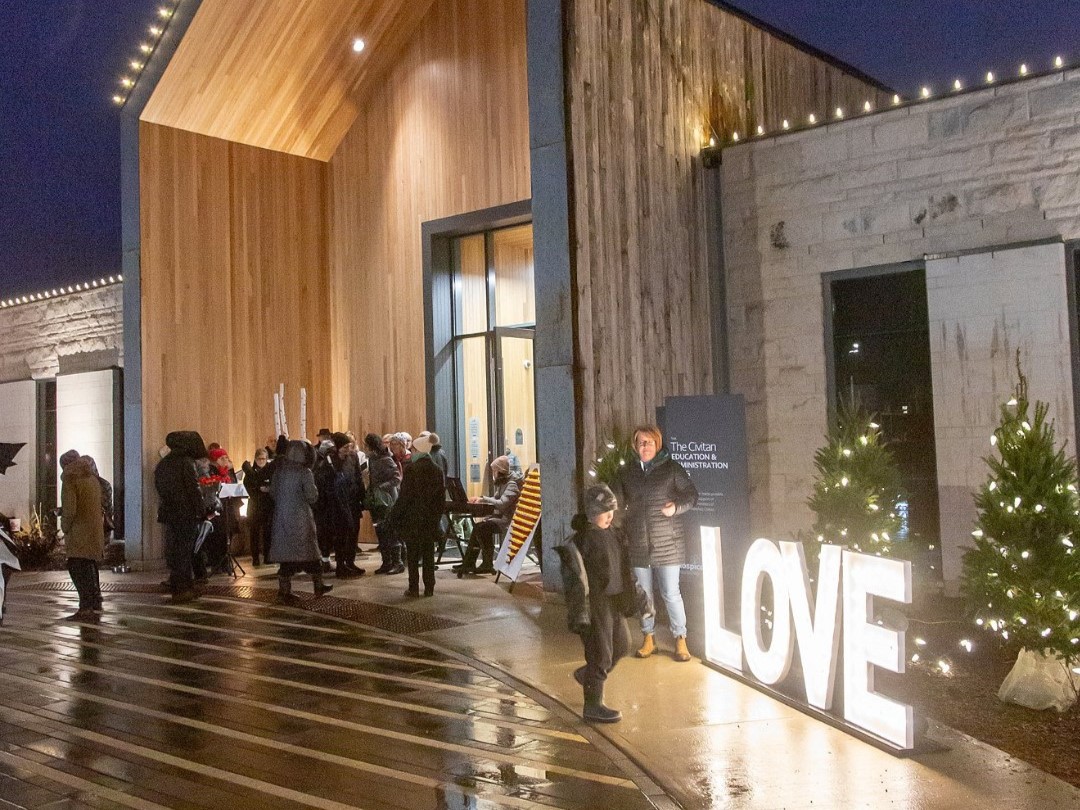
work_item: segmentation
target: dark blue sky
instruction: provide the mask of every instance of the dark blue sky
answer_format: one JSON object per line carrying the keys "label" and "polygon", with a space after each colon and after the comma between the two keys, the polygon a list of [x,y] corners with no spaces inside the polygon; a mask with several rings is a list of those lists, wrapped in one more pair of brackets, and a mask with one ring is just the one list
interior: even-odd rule
{"label": "dark blue sky", "polygon": [[[110,100],[119,78],[161,4],[152,0],[0,0],[0,298],[119,272],[119,113]],[[734,5],[910,94],[925,82],[944,89],[956,76],[975,82],[990,68],[1003,75],[1013,73],[1022,61],[1042,70],[1059,53],[1080,64],[1080,3],[1076,0],[903,0],[733,0]]]}

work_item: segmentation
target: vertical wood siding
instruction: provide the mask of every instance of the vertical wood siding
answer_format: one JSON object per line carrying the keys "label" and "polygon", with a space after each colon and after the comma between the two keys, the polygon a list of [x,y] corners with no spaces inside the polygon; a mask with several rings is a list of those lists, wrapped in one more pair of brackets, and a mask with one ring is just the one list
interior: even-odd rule
{"label": "vertical wood siding", "polygon": [[168,431],[191,428],[226,447],[237,466],[274,432],[272,396],[279,382],[286,382],[291,435],[299,436],[299,387],[308,388],[308,434],[329,422],[331,408],[329,380],[328,265],[326,250],[326,164],[145,123],[141,125],[142,260],[143,430],[147,483],[143,530],[149,535],[156,519],[156,499],[150,475]]}
{"label": "vertical wood siding", "polygon": [[520,0],[439,0],[421,23],[407,49],[380,86],[364,99],[358,119],[330,162],[331,206],[331,265],[333,321],[335,424],[379,432],[401,428],[416,434],[426,420],[421,223],[530,198],[525,38],[525,3]]}
{"label": "vertical wood siding", "polygon": [[736,130],[744,137],[759,124],[775,130],[783,118],[802,123],[812,111],[821,119],[837,107],[859,110],[867,99],[878,105],[887,102],[881,91],[705,0],[572,0],[568,24],[568,98],[572,137],[574,213],[576,234],[577,337],[583,461],[588,462],[604,439],[653,417],[666,396],[708,393],[713,391],[708,276],[709,252],[721,237],[707,232],[704,177],[700,154],[712,134],[723,140]]}

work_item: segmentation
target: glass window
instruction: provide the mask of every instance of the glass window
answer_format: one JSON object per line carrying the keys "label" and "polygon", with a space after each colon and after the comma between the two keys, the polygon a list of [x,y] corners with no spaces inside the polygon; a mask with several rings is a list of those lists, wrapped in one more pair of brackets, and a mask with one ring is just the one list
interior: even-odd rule
{"label": "glass window", "polygon": [[488,278],[484,234],[475,234],[455,239],[453,248],[455,269],[454,280],[457,318],[455,332],[459,334],[481,333],[488,330],[488,296],[487,292]]}
{"label": "glass window", "polygon": [[535,306],[533,240],[532,224],[498,230],[493,233],[493,260],[495,280],[495,326],[512,326],[531,325],[535,323]]}
{"label": "glass window", "polygon": [[489,461],[490,414],[488,371],[488,338],[484,335],[459,339],[457,343],[457,390],[458,394],[457,411],[459,415],[459,446],[464,463],[460,472],[468,495],[472,497],[482,495],[485,469]]}

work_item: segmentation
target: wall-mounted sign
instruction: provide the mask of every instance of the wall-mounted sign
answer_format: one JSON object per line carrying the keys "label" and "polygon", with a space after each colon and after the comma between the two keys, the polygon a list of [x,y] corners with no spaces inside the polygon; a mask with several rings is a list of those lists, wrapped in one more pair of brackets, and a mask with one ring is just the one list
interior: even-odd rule
{"label": "wall-mounted sign", "polygon": [[[741,395],[668,397],[657,418],[662,421],[666,448],[672,458],[685,468],[699,493],[697,505],[686,514],[686,537],[694,537],[698,526],[719,526],[725,538],[725,550],[729,566],[740,565],[751,540],[749,510],[749,488],[744,401]],[[692,563],[699,562],[694,544],[687,544],[688,560]],[[737,593],[739,580],[728,578],[728,590]]]}
{"label": "wall-mounted sign", "polygon": [[471,417],[468,421],[469,453],[469,458],[474,460],[480,458],[480,421],[478,417]]}
{"label": "wall-mounted sign", "polygon": [[[740,606],[741,634],[728,629],[725,612],[723,547],[719,528],[701,527],[707,661],[753,679],[767,686],[777,687],[788,677],[797,643],[807,704],[820,712],[832,713],[839,653],[843,651],[843,703],[842,724],[878,739],[899,754],[914,748],[913,709],[874,690],[874,667],[898,673],[904,673],[905,632],[875,622],[874,597],[910,604],[912,593],[911,563],[859,553],[826,544],[821,547],[814,602],[802,543],[757,539],[748,549],[741,569]],[[771,633],[763,633],[762,587],[767,578],[772,590]]]}

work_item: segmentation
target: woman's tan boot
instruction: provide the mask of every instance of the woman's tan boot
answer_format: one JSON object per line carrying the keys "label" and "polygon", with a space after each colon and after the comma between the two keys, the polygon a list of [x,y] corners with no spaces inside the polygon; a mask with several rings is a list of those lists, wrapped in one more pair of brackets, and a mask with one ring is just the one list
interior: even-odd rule
{"label": "woman's tan boot", "polygon": [[636,657],[641,658],[646,658],[652,655],[656,650],[654,638],[654,634],[650,633],[644,634],[644,641],[641,647],[635,653]]}
{"label": "woman's tan boot", "polygon": [[675,640],[675,650],[673,656],[676,661],[683,662],[687,662],[691,660],[691,657],[687,647],[685,637],[677,637]]}

